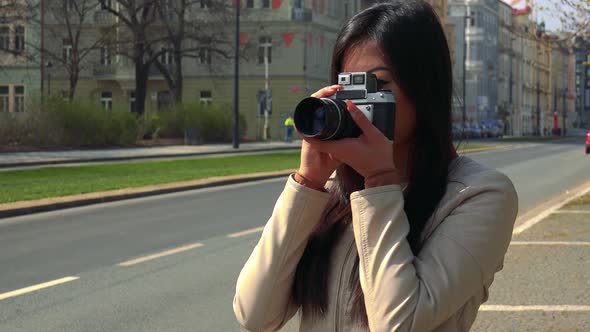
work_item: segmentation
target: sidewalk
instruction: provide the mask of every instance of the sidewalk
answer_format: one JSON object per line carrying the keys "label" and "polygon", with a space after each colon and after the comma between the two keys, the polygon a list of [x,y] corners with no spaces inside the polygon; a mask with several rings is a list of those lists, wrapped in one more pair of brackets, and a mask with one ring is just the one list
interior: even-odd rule
{"label": "sidewalk", "polygon": [[294,143],[276,142],[267,142],[241,143],[239,149],[234,149],[232,144],[185,145],[158,147],[121,148],[109,149],[81,150],[51,151],[5,153],[0,153],[0,168],[10,168],[59,164],[66,164],[90,162],[101,162],[146,159],[158,159],[201,156],[210,155],[256,152],[298,150],[301,146],[301,141],[297,139]]}
{"label": "sidewalk", "polygon": [[476,332],[489,331],[589,331],[590,327],[590,196],[586,187],[586,194],[553,212],[528,228],[516,229],[505,259],[503,271],[496,275],[496,279],[490,290],[490,300],[482,306],[472,330]]}

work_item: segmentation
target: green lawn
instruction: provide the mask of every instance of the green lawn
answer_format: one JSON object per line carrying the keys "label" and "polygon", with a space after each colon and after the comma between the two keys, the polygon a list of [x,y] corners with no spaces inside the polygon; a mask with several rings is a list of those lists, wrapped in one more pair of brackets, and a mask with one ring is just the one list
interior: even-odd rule
{"label": "green lawn", "polygon": [[[5,203],[71,195],[118,189],[129,188],[207,178],[217,176],[225,176],[282,170],[298,168],[299,162],[299,151],[295,152],[196,159],[189,159],[166,161],[152,161],[61,167],[50,167],[26,170],[8,171],[0,171],[0,203]],[[481,148],[486,146],[474,144],[465,144],[460,147],[461,151]]]}

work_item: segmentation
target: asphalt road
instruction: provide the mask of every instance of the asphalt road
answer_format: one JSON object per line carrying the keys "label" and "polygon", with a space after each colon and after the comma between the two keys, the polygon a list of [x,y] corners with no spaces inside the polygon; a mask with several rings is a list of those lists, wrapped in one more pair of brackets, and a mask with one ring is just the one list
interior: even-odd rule
{"label": "asphalt road", "polygon": [[[0,331],[239,331],[232,312],[231,303],[238,273],[259,237],[259,232],[234,234],[263,226],[284,183],[282,179],[166,195],[0,220]],[[518,191],[522,213],[582,182],[590,181],[590,157],[586,156],[580,141],[522,145],[513,150],[487,152],[469,155],[474,159],[505,173],[513,180]],[[539,251],[524,255],[514,266],[522,266],[520,274],[535,273],[535,264],[549,254]],[[521,298],[530,295],[516,292],[503,292],[497,297],[505,303],[529,303]],[[486,313],[482,320],[493,331],[497,315],[503,320],[502,313]],[[562,263],[547,273],[557,279],[566,263]],[[50,280],[60,284],[44,288]],[[569,252],[563,252],[563,260],[567,259]]]}

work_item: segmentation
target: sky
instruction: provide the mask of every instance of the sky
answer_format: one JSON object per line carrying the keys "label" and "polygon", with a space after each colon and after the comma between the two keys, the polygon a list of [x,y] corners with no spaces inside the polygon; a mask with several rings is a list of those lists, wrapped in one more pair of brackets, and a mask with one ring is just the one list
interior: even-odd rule
{"label": "sky", "polygon": [[[535,13],[537,15],[538,21],[544,20],[546,24],[546,29],[550,31],[555,31],[561,28],[561,23],[558,15],[554,15],[559,11],[552,9],[554,10],[548,10],[538,11]],[[553,3],[560,0],[528,0],[528,3],[532,5],[533,8],[540,6],[545,7],[554,8]],[[513,8],[520,9],[526,6],[526,0],[501,0],[509,4],[513,3]]]}

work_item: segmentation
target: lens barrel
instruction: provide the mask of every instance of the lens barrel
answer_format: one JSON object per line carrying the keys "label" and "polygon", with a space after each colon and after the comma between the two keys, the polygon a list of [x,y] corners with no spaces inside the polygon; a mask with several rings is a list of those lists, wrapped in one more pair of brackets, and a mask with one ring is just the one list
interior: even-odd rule
{"label": "lens barrel", "polygon": [[362,133],[352,118],[344,101],[334,99],[309,97],[302,100],[296,107],[294,114],[294,122],[297,129],[303,136],[324,140],[335,140],[348,137],[358,137]]}

